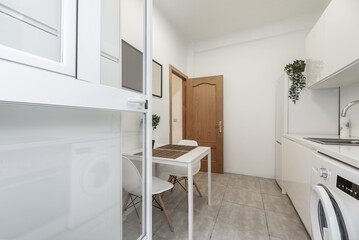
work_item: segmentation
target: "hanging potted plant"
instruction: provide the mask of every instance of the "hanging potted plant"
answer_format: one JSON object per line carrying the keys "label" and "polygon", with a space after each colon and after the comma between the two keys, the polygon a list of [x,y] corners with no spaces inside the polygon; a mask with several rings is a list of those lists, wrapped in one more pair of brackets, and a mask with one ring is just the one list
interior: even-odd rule
{"label": "hanging potted plant", "polygon": [[300,92],[301,90],[305,88],[306,84],[306,78],[303,73],[305,69],[305,64],[304,60],[296,60],[291,64],[287,64],[284,69],[292,83],[289,89],[289,95],[288,97],[292,100],[294,104],[299,100]]}
{"label": "hanging potted plant", "polygon": [[[153,130],[155,130],[159,124],[160,120],[160,116],[156,115],[158,114],[153,114],[152,117],[152,124]],[[155,140],[152,140],[152,148],[154,148]]]}

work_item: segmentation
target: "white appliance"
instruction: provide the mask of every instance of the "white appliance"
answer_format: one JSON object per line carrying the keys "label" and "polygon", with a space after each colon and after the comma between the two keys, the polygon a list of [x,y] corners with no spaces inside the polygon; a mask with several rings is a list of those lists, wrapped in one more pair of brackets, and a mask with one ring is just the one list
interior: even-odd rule
{"label": "white appliance", "polygon": [[311,178],[312,184],[311,201],[310,199],[311,211],[311,220],[314,240],[352,240],[359,239],[359,230],[358,226],[359,218],[359,170],[351,166],[345,164],[321,154],[315,153],[313,159],[312,174]]}
{"label": "white appliance", "polygon": [[120,140],[114,133],[114,136],[98,136],[84,137],[80,139],[42,138],[31,137],[12,141],[8,139],[0,140],[0,239],[43,240],[47,239],[62,240],[67,239],[86,240],[109,239],[119,239],[116,234],[120,234],[119,228],[113,228],[111,224],[121,224],[121,210],[115,210],[121,207],[121,180],[120,175],[121,169]]}
{"label": "white appliance", "polygon": [[71,152],[70,175],[70,193],[69,216],[68,228],[74,228],[102,213],[107,209],[119,202],[120,198],[120,177],[118,173],[120,166],[120,153],[119,149],[120,143],[118,139],[105,139],[103,140],[90,141],[75,143],[72,144]]}
{"label": "white appliance", "polygon": [[279,79],[276,86],[276,104],[275,137],[275,148],[276,170],[276,180],[279,186],[282,188],[282,158],[281,154],[282,136],[284,134],[331,134],[338,135],[339,100],[339,88],[325,89],[314,89],[316,90],[306,89],[302,90],[299,101],[297,101],[295,105],[288,97],[288,91],[290,84],[287,74],[283,74]]}

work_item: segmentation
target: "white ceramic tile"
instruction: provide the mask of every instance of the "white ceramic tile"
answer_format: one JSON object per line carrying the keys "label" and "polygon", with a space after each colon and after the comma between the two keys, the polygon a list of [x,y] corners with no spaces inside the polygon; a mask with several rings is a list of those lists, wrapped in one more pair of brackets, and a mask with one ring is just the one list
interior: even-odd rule
{"label": "white ceramic tile", "polygon": [[268,234],[268,232],[264,210],[259,209],[243,205],[240,205],[223,201],[217,220],[226,223],[234,225],[239,229],[243,231],[254,232],[265,234]]}
{"label": "white ceramic tile", "polygon": [[277,237],[281,239],[300,240],[310,240],[310,238],[301,222],[296,221],[286,215],[282,213],[277,213],[268,211],[267,213],[266,211],[266,216],[268,224],[270,236]]}
{"label": "white ceramic tile", "polygon": [[213,233],[212,234],[211,240],[241,240],[269,240],[269,238],[268,234],[264,234],[253,232],[243,231],[239,229],[238,228],[238,227],[229,223],[226,223],[219,220],[219,221],[216,222]]}
{"label": "white ceramic tile", "polygon": [[263,209],[263,206],[262,197],[260,193],[233,188],[228,188],[225,193],[224,197],[224,201],[233,202],[231,203],[241,204],[261,209]]}

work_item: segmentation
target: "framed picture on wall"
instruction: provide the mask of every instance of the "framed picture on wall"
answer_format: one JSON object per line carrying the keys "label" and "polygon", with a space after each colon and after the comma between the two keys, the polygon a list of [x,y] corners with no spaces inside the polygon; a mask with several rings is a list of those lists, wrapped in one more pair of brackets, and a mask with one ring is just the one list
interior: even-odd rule
{"label": "framed picture on wall", "polygon": [[122,39],[122,87],[133,90],[139,92],[143,92],[143,56],[142,52],[137,49]]}
{"label": "framed picture on wall", "polygon": [[155,96],[162,98],[162,65],[157,62],[153,60],[152,63],[152,95]]}
{"label": "framed picture on wall", "polygon": [[[142,79],[143,75],[143,53],[122,39],[122,87],[133,90],[139,92],[143,92],[143,83]],[[162,98],[162,65],[154,60],[152,62],[152,95],[158,97]]]}

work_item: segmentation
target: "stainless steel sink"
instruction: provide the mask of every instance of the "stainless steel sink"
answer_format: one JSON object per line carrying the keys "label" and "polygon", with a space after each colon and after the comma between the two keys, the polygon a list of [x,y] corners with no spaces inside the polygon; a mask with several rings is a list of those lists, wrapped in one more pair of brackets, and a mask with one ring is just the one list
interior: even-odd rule
{"label": "stainless steel sink", "polygon": [[359,139],[348,139],[330,138],[303,138],[314,142],[315,142],[327,145],[358,145],[359,147]]}

